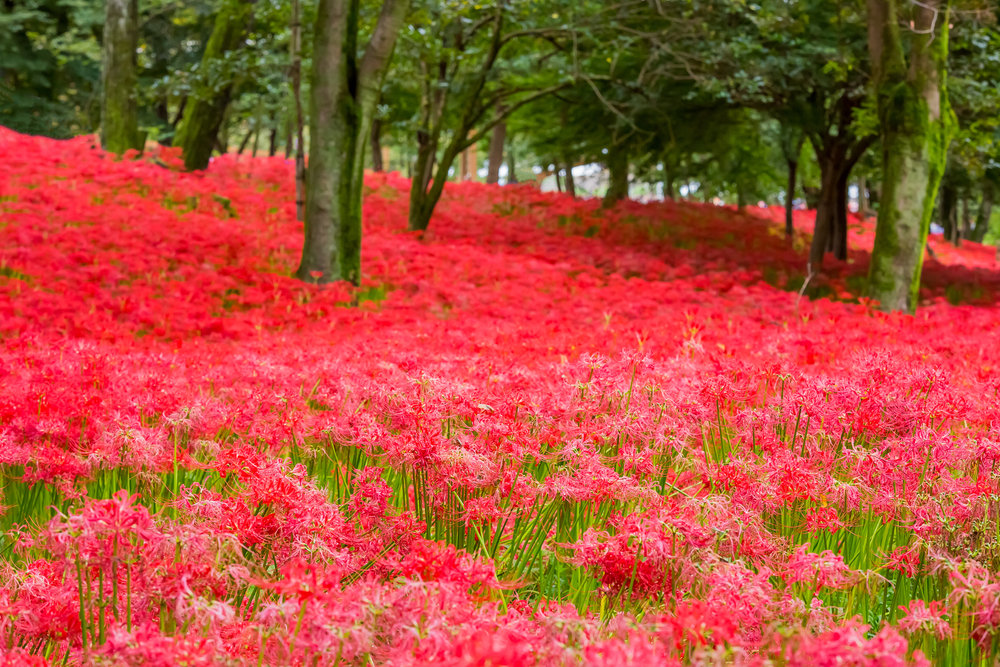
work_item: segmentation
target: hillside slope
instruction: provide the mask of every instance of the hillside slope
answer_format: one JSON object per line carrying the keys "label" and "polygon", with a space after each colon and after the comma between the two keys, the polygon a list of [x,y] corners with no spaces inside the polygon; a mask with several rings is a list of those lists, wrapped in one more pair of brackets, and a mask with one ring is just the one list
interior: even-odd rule
{"label": "hillside slope", "polygon": [[117,162],[80,139],[59,142],[0,131],[0,460],[4,483],[0,633],[5,664],[217,665],[570,665],[778,664],[803,665],[989,664],[1000,636],[1000,437],[997,284],[992,250],[970,244],[928,262],[925,304],[916,317],[880,314],[856,296],[871,223],[854,222],[853,257],[806,287],[842,300],[799,298],[807,215],[794,241],[785,240],[772,211],[754,215],[695,205],[626,203],[613,210],[524,187],[449,186],[426,238],[405,232],[406,181],[395,175],[368,175],[363,288],[306,286],[289,278],[300,248],[290,168],[279,159],[218,158],[204,175],[180,173],[170,152]]}

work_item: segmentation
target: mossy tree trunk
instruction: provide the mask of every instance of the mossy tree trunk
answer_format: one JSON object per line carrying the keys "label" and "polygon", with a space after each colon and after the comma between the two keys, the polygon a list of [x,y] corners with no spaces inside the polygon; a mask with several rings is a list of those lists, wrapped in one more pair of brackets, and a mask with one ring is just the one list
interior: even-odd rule
{"label": "mossy tree trunk", "polygon": [[362,202],[364,155],[382,85],[397,38],[409,6],[409,0],[385,0],[375,28],[362,56],[358,58],[357,44],[360,0],[320,0],[314,37],[312,83],[310,103],[310,158],[306,178],[305,235],[301,261],[295,275],[303,281],[323,283],[344,280],[358,286],[361,277]]}
{"label": "mossy tree trunk", "polygon": [[251,14],[252,4],[243,0],[225,0],[216,17],[212,31],[203,53],[199,71],[206,80],[200,82],[192,100],[188,101],[172,144],[182,148],[185,166],[189,170],[201,170],[207,167],[235,85],[224,67],[219,66],[227,54],[238,49],[243,44]]}
{"label": "mossy tree trunk", "polygon": [[[882,143],[882,192],[869,275],[869,294],[887,311],[915,311],[925,246],[938,188],[946,165],[947,149],[956,123],[949,104],[946,85],[948,46],[948,0],[926,0],[922,3],[906,3],[902,13],[898,0],[868,0],[869,41]],[[905,42],[901,30],[901,21],[912,22]]]}
{"label": "mossy tree trunk", "polygon": [[120,154],[131,148],[140,149],[142,142],[138,131],[136,89],[137,71],[136,54],[138,42],[138,0],[106,0],[102,52],[101,143],[105,150]]}

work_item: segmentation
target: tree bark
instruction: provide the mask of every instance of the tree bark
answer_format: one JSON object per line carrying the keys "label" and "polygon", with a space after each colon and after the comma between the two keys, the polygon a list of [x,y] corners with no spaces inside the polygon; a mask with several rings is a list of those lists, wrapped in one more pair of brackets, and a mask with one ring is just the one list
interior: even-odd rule
{"label": "tree bark", "polygon": [[811,271],[817,271],[821,268],[825,252],[835,249],[835,241],[840,223],[840,215],[838,210],[842,202],[839,190],[839,186],[849,172],[845,144],[837,143],[821,153],[817,152],[821,174],[821,184],[817,206],[813,237],[810,249],[809,266]]}
{"label": "tree bark", "polygon": [[602,201],[602,207],[607,208],[619,201],[628,197],[629,173],[628,155],[623,145],[613,145],[608,148],[608,158],[606,163],[609,173],[609,185],[606,193]]}
{"label": "tree bark", "polygon": [[[200,170],[207,167],[233,91],[233,81],[226,81],[207,86],[213,92],[195,96],[193,100],[189,100],[176,132],[173,145],[182,148],[186,170]],[[226,0],[216,17],[212,33],[206,45],[202,58],[200,71],[204,73],[212,71],[215,62],[223,58],[226,54],[239,48],[243,42],[252,8],[252,4],[239,0]],[[253,144],[256,155],[256,137]]]}
{"label": "tree bark", "polygon": [[970,211],[969,200],[968,193],[964,193],[961,199],[961,207],[962,239],[966,240],[970,240],[972,236],[972,221]]}
{"label": "tree bark", "polygon": [[980,243],[982,242],[989,227],[990,220],[992,215],[993,199],[994,194],[992,182],[984,181],[982,188],[982,197],[977,212],[975,224],[973,231],[973,240]]}
{"label": "tree bark", "polygon": [[793,215],[794,213],[794,198],[797,181],[797,174],[798,160],[787,160],[787,180],[785,198],[785,235],[791,237],[794,233]]}
{"label": "tree bark", "polygon": [[104,149],[120,155],[129,149],[142,149],[142,142],[138,130],[136,91],[137,71],[136,54],[138,42],[138,11],[137,0],[106,0],[102,53],[101,143]]}
{"label": "tree bark", "polygon": [[515,153],[512,147],[508,143],[507,152],[507,178],[506,180],[508,184],[517,184],[519,181],[516,174]]}
{"label": "tree bark", "polygon": [[504,146],[506,135],[506,122],[500,122],[495,125],[492,131],[488,152],[488,170],[486,184],[497,184],[499,181],[500,169],[503,161],[504,153]]}
{"label": "tree bark", "polygon": [[565,192],[575,199],[576,196],[575,180],[572,172],[573,168],[573,160],[566,158],[565,161]]}
{"label": "tree bark", "polygon": [[948,0],[927,0],[912,7],[913,28],[907,49],[901,36],[897,0],[868,0],[869,40],[882,142],[882,195],[869,273],[869,294],[887,311],[915,311],[925,247],[936,196],[946,164],[947,148],[952,136],[955,120],[948,99],[946,83],[948,46]]}
{"label": "tree bark", "polygon": [[782,151],[787,167],[787,180],[785,196],[785,232],[788,237],[792,236],[794,232],[793,219],[794,201],[797,182],[797,168],[806,136],[803,129],[786,121],[780,123],[780,139]]}
{"label": "tree bark", "polygon": [[848,182],[850,170],[848,169],[840,174],[836,187],[836,202],[833,232],[831,240],[831,251],[836,259],[846,262],[847,256],[848,210]]}
{"label": "tree bark", "polygon": [[239,145],[237,155],[242,155],[246,149],[255,131],[251,128],[246,134]]}
{"label": "tree bark", "polygon": [[304,113],[301,92],[302,57],[301,34],[301,7],[300,0],[292,0],[290,23],[290,42],[289,46],[290,66],[289,76],[294,114],[293,124],[289,136],[289,148],[286,157],[294,154],[296,202],[296,220],[305,221],[306,177],[304,133]]}
{"label": "tree bark", "polygon": [[[847,260],[847,209],[848,197],[847,188],[851,171],[875,139],[871,137],[859,139],[848,133],[839,134],[812,138],[814,148],[821,173],[821,183],[816,210],[816,220],[809,258],[809,269],[815,272],[821,270],[825,251],[833,252],[837,259]],[[807,201],[810,196],[807,189]]]}
{"label": "tree bark", "polygon": [[302,257],[296,276],[303,281],[322,283],[344,280],[358,286],[361,276],[361,213],[364,155],[384,77],[410,0],[385,0],[371,38],[360,60],[356,57],[360,0],[320,0],[317,12],[313,54],[312,91],[310,102],[310,158],[306,186],[305,236]]}
{"label": "tree bark", "polygon": [[374,172],[382,172],[384,168],[382,157],[382,149],[381,140],[382,122],[378,119],[374,119],[372,123],[372,127],[370,135],[370,140],[372,156],[372,167]]}
{"label": "tree bark", "polygon": [[957,190],[947,177],[943,177],[939,190],[939,205],[938,209],[939,213],[940,223],[942,227],[945,240],[954,243],[956,242],[957,220],[956,210]]}

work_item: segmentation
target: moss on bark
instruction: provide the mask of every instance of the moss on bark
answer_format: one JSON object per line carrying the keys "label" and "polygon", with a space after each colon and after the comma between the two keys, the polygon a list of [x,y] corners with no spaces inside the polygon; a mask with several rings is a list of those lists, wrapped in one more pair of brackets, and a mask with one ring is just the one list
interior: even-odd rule
{"label": "moss on bark", "polygon": [[948,18],[946,1],[918,7],[924,30],[911,33],[912,44],[906,49],[900,36],[896,0],[870,0],[870,4],[883,12],[884,25],[877,26],[879,43],[872,46],[873,57],[877,56],[876,94],[882,140],[882,194],[869,275],[869,293],[886,310],[914,311],[917,303],[924,252],[937,192],[944,172],[948,146],[955,128],[955,118],[948,101],[947,86]]}
{"label": "moss on bark", "polygon": [[[233,81],[204,81],[200,92],[194,93],[194,99],[188,101],[172,145],[182,147],[185,166],[187,170],[199,170],[207,167],[232,94]],[[227,54],[239,48],[243,42],[253,4],[237,0],[227,0],[220,9],[214,23],[213,30],[203,53],[200,70],[206,76],[217,68],[218,64]]]}
{"label": "moss on bark", "polygon": [[101,143],[105,150],[120,154],[131,148],[142,149],[137,124],[136,81],[136,54],[138,35],[138,15],[137,0],[106,0],[102,53]]}
{"label": "moss on bark", "polygon": [[318,9],[314,38],[310,117],[310,159],[306,179],[305,235],[301,261],[295,275],[303,281],[321,283],[344,280],[358,286],[361,277],[362,199],[364,154],[376,106],[395,41],[409,5],[408,0],[386,0],[370,41],[361,60],[357,58],[359,0],[321,0]]}

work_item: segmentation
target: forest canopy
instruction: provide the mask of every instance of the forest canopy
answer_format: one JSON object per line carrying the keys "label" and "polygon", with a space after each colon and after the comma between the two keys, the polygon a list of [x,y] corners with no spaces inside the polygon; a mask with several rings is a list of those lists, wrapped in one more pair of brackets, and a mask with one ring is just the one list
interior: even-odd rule
{"label": "forest canopy", "polygon": [[[926,236],[933,224],[951,240],[1000,240],[990,221],[1000,167],[1000,52],[995,17],[986,2],[885,0],[820,1],[660,0],[618,2],[415,0],[168,1],[7,0],[0,11],[0,118],[13,130],[55,137],[100,132],[104,145],[118,154],[151,141],[183,148],[186,168],[198,170],[222,152],[280,155],[297,161],[299,210],[306,229],[300,279],[357,281],[360,274],[360,176],[363,169],[394,169],[411,178],[409,227],[426,231],[446,181],[467,178],[509,183],[551,177],[567,192],[602,196],[608,204],[629,195],[682,198],[737,205],[784,204],[789,235],[794,204],[818,208],[807,264],[811,274],[821,272],[825,254],[846,260],[848,208],[879,217],[879,234],[869,279],[869,292],[888,309],[913,310]],[[584,165],[601,165],[606,178],[580,182]]]}

